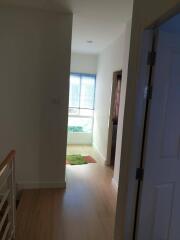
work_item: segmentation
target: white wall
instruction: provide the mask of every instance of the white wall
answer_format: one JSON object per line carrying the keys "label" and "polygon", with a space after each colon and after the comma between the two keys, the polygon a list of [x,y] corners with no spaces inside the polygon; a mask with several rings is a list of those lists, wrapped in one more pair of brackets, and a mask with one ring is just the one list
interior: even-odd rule
{"label": "white wall", "polygon": [[109,120],[110,114],[111,100],[113,77],[113,72],[117,71],[122,70],[122,79],[121,92],[120,107],[118,127],[117,140],[117,150],[115,162],[114,175],[113,181],[117,187],[118,183],[120,160],[119,153],[121,149],[122,128],[123,124],[124,108],[126,89],[126,71],[127,73],[126,65],[129,52],[130,32],[131,24],[129,21],[126,25],[120,37],[101,53],[99,57],[96,88],[96,93],[95,116],[94,129],[93,144],[106,162],[107,158],[108,135],[109,125]]}
{"label": "white wall", "polygon": [[122,143],[123,127],[124,115],[125,101],[126,97],[127,79],[128,67],[129,53],[130,47],[131,27],[131,21],[129,21],[126,26],[124,33],[124,49],[123,54],[122,73],[121,91],[120,100],[119,114],[118,123],[117,135],[116,146],[116,150],[115,159],[114,172],[113,181],[117,187],[119,182],[120,161]]}
{"label": "white wall", "polygon": [[72,52],[71,57],[71,72],[78,73],[95,74],[97,73],[97,59],[98,61],[97,55],[93,54],[85,54]]}
{"label": "white wall", "polygon": [[0,137],[0,160],[12,149],[17,149],[16,166],[16,171],[17,181],[21,187],[45,187],[64,186],[65,182],[65,163],[68,99],[70,60],[72,21],[72,15],[52,13],[34,10],[0,8],[0,13]]}
{"label": "white wall", "polygon": [[92,133],[87,133],[79,132],[81,133],[73,132],[68,132],[68,138],[67,140],[68,144],[73,145],[91,145],[92,143]]}
{"label": "white wall", "polygon": [[98,62],[98,67],[96,84],[95,105],[94,127],[93,142],[94,147],[97,149],[101,156],[105,162],[107,155],[108,132],[109,123],[109,119],[111,99],[112,88],[113,76],[113,71],[117,71],[122,69],[123,49],[124,43],[124,34],[122,33],[120,37],[107,48],[99,55]]}
{"label": "white wall", "polygon": [[161,20],[165,19],[179,4],[179,0],[158,0],[160,1],[152,0],[135,0],[134,5],[134,10],[132,21],[132,31],[130,51],[128,69],[127,84],[127,88],[125,108],[123,132],[121,156],[121,161],[117,207],[115,230],[114,240],[128,240],[132,239],[134,220],[134,213],[137,194],[137,182],[135,179],[135,175],[136,169],[139,165],[141,144],[140,146],[142,123],[140,113],[139,105],[143,104],[143,90],[141,94],[142,98],[142,102],[137,105],[137,100],[139,96],[138,88],[140,79],[140,51],[142,47],[142,37],[143,31]]}

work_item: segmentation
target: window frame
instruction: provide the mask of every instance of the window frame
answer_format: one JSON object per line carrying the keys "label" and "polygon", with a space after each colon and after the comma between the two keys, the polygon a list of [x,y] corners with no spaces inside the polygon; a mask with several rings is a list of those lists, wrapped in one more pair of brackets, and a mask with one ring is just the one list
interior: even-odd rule
{"label": "window frame", "polygon": [[[80,95],[79,100],[79,107],[72,107],[68,106],[68,108],[81,110],[82,109],[86,110],[90,110],[94,111],[95,107],[95,100],[96,84],[96,74],[79,73],[78,73],[72,72],[70,74],[70,78],[71,76],[72,75],[80,77],[80,90],[79,97]],[[82,108],[80,107],[81,97],[82,80],[82,77],[90,77],[94,78],[94,89],[93,104],[93,108]],[[69,88],[70,86],[70,81],[69,83]]]}
{"label": "window frame", "polygon": [[[92,119],[92,124],[91,135],[93,131],[94,122],[94,118],[95,102],[96,85],[96,74],[79,73],[75,72],[71,72],[70,74],[70,78],[73,74],[73,76],[78,76],[80,79],[80,91],[79,96],[80,94],[79,101],[79,107],[72,107],[68,106],[68,110],[71,109],[77,109],[79,113],[79,115],[77,114],[73,115],[68,113],[68,119],[69,117],[82,118],[88,118]],[[82,77],[90,77],[94,78],[94,89],[93,104],[93,108],[82,108],[80,107],[81,97],[82,80]],[[80,115],[80,110],[91,110],[93,112],[92,116],[90,116]],[[70,88],[70,79],[69,81],[69,90]]]}

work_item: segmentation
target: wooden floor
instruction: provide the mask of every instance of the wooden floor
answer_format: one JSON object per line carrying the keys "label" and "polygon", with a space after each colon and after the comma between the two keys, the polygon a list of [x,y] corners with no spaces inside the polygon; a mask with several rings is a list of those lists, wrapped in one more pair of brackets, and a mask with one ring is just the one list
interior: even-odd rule
{"label": "wooden floor", "polygon": [[[24,191],[17,213],[17,219],[16,240],[113,240],[113,234],[116,200],[116,194],[111,184],[112,175],[112,171],[110,168],[106,167],[98,161],[96,164],[91,164],[79,166],[73,166],[67,165],[67,186],[66,190],[28,190]],[[72,149],[68,150],[72,153]]]}

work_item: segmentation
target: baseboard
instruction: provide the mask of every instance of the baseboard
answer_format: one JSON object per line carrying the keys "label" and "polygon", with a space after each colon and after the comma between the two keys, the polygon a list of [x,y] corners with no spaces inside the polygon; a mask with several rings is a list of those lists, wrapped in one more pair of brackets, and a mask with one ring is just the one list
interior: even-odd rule
{"label": "baseboard", "polygon": [[106,164],[106,160],[102,153],[100,152],[96,146],[96,145],[93,144],[94,149],[96,150],[100,157],[101,162],[104,164]]}
{"label": "baseboard", "polygon": [[115,179],[113,177],[112,180],[112,185],[116,192],[118,191],[118,185]]}
{"label": "baseboard", "polygon": [[110,166],[111,165],[109,161],[106,159],[104,164],[106,165],[104,166]]}
{"label": "baseboard", "polygon": [[17,185],[18,190],[27,189],[49,189],[62,188],[66,188],[66,182],[64,181],[62,182],[19,182]]}

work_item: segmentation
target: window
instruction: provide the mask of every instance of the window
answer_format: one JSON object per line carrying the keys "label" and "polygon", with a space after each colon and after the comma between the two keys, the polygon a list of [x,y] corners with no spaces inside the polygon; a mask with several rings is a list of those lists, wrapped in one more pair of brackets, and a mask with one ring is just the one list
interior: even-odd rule
{"label": "window", "polygon": [[94,75],[78,74],[74,74],[74,73],[70,75],[70,82],[69,103],[69,110],[68,127],[68,131],[71,132],[79,132],[90,133],[92,132],[93,124],[94,109],[95,93],[95,84],[96,76]]}

